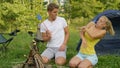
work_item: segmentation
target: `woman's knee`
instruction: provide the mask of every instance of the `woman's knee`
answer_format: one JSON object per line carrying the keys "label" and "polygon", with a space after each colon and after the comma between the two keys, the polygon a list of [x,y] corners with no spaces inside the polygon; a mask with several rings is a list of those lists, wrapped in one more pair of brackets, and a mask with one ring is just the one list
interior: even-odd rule
{"label": "woman's knee", "polygon": [[77,64],[73,63],[74,62],[69,62],[69,64],[70,68],[74,68],[77,67]]}
{"label": "woman's knee", "polygon": [[93,68],[92,64],[91,66],[81,65],[80,65],[79,64],[78,68]]}
{"label": "woman's knee", "polygon": [[76,68],[79,64],[81,61],[78,57],[74,56],[76,57],[74,57],[70,60],[69,65],[71,68]]}
{"label": "woman's knee", "polygon": [[78,68],[92,68],[92,65],[84,62],[81,62],[78,66]]}
{"label": "woman's knee", "polygon": [[89,68],[85,65],[80,64],[79,66],[78,64],[78,68]]}

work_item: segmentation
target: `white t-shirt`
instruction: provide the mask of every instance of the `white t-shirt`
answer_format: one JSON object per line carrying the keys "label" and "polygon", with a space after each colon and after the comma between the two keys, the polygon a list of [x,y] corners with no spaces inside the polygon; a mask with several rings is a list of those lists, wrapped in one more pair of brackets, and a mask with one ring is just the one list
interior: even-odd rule
{"label": "white t-shirt", "polygon": [[65,35],[64,29],[67,25],[67,23],[65,19],[61,17],[56,17],[55,21],[52,22],[47,19],[42,23],[41,22],[41,27],[40,32],[46,32],[47,29],[51,32],[52,36],[50,41],[49,42],[48,40],[47,47],[59,47],[63,44]]}

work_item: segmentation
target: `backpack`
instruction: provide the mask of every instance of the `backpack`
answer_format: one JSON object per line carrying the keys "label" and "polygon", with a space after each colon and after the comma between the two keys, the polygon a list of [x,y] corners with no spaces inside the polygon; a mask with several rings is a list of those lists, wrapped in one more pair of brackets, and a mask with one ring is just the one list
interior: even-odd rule
{"label": "backpack", "polygon": [[41,23],[39,23],[37,27],[36,38],[38,40],[43,41],[42,34],[40,31],[40,27]]}

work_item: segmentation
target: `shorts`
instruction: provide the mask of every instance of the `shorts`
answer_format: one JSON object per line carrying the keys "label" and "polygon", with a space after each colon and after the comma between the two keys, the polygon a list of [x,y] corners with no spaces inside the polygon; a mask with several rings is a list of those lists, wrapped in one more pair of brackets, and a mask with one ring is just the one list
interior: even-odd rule
{"label": "shorts", "polygon": [[54,47],[50,47],[46,49],[45,50],[41,55],[42,56],[44,56],[48,58],[49,60],[55,57],[55,59],[58,57],[64,57],[66,60],[66,48],[65,51],[61,51],[57,50],[60,48]]}
{"label": "shorts", "polygon": [[89,55],[85,54],[83,54],[79,52],[76,56],[80,58],[81,60],[88,59],[92,64],[93,65],[97,64],[98,60],[98,58],[96,54]]}

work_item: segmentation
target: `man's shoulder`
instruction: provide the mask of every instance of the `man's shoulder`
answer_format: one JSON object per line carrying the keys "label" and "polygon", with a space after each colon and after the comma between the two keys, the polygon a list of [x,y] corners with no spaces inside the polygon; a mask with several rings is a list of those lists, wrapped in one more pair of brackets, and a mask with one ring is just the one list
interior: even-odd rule
{"label": "man's shoulder", "polygon": [[48,19],[47,19],[45,20],[40,24],[42,24],[48,22]]}
{"label": "man's shoulder", "polygon": [[63,17],[57,16],[59,17],[56,18],[61,19],[66,19]]}

